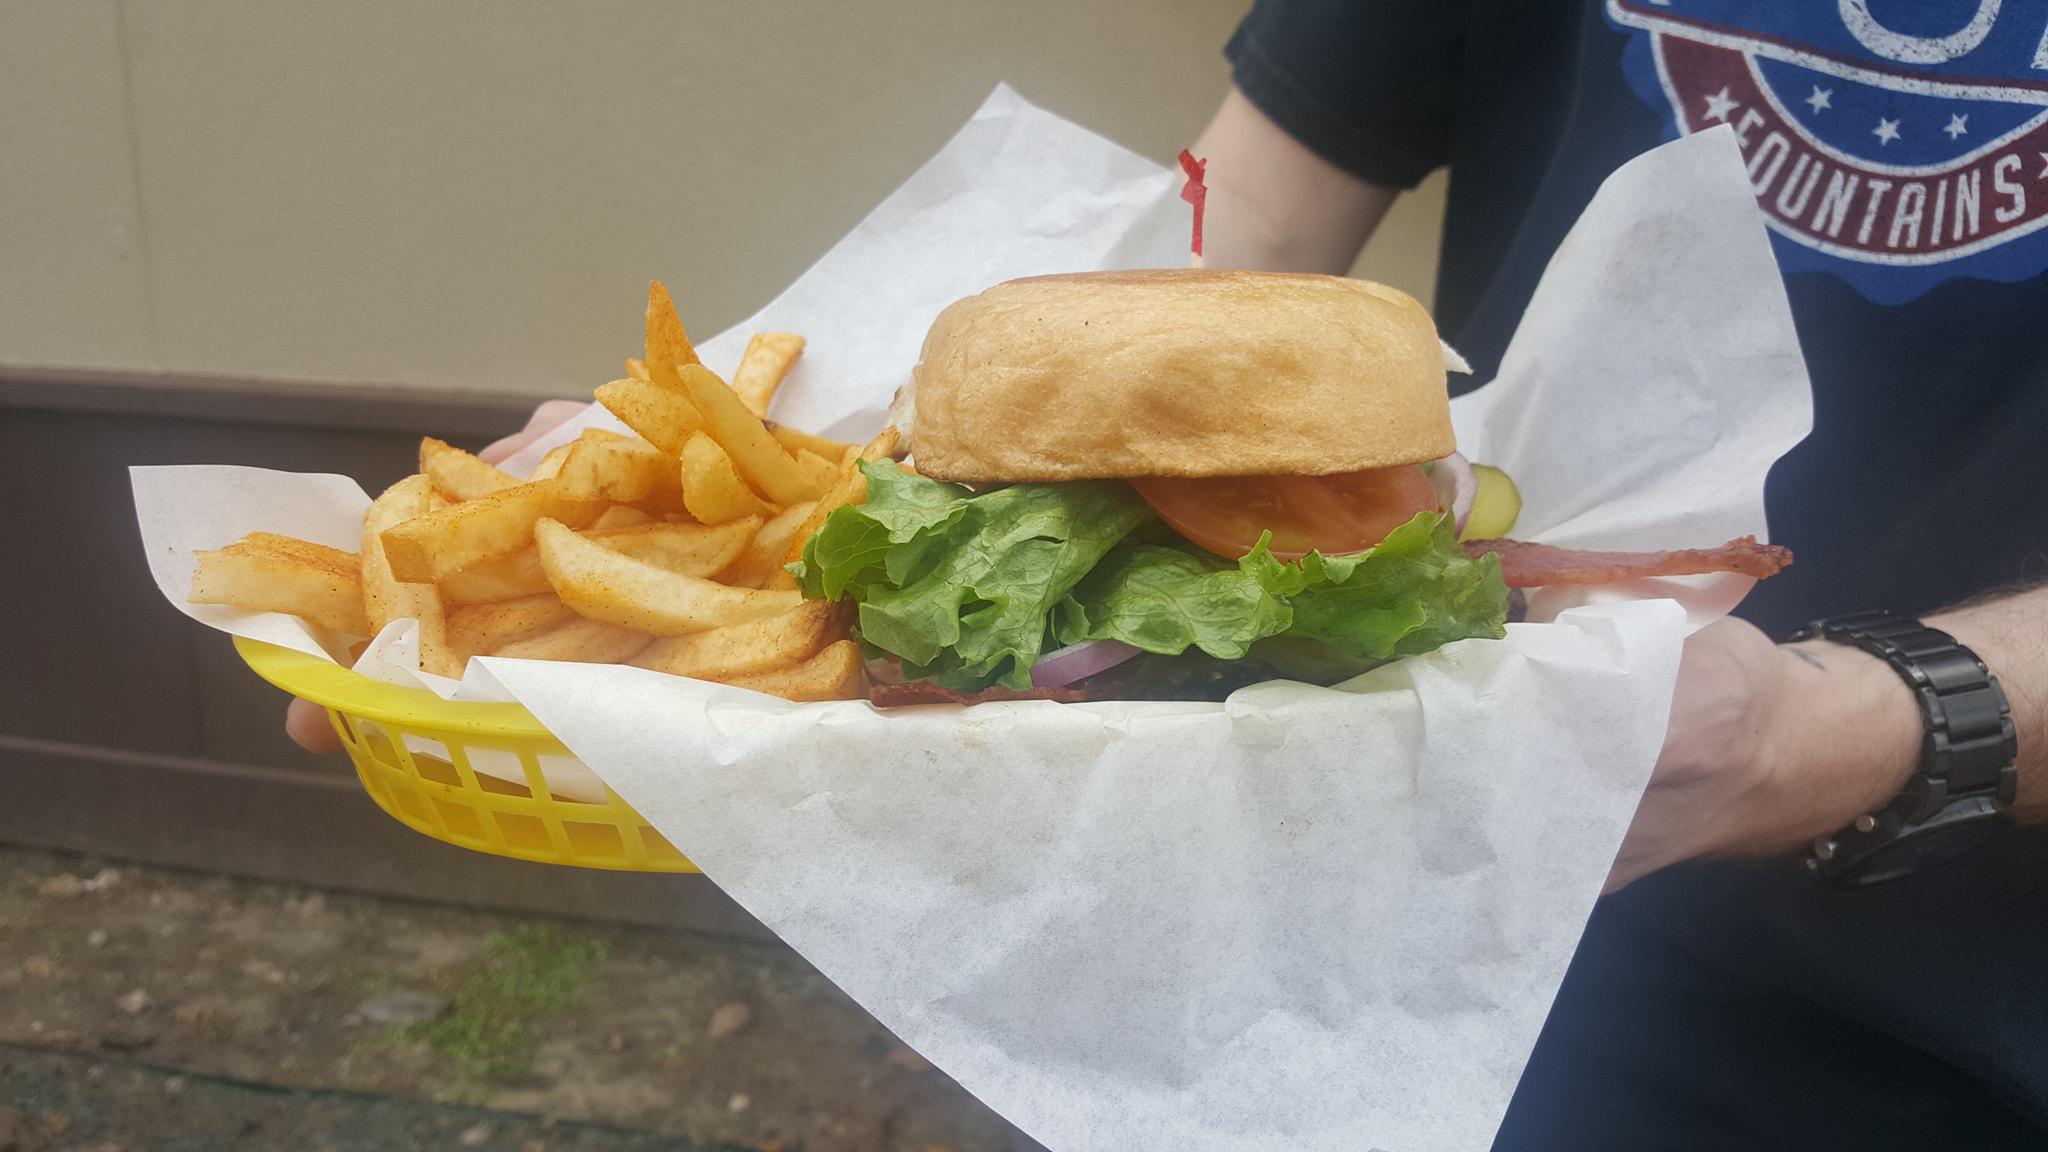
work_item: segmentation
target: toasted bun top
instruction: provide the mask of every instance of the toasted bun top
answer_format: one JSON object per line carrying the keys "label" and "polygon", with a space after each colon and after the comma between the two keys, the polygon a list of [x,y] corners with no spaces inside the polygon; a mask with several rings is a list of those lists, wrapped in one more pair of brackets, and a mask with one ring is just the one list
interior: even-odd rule
{"label": "toasted bun top", "polygon": [[1454,452],[1443,356],[1431,317],[1414,299],[1390,287],[1341,277],[1196,270],[1166,270],[1049,276],[1010,281],[951,305],[934,321],[913,374],[916,407],[910,446],[920,472],[940,479],[990,483],[1154,476],[1319,475],[1426,461]]}

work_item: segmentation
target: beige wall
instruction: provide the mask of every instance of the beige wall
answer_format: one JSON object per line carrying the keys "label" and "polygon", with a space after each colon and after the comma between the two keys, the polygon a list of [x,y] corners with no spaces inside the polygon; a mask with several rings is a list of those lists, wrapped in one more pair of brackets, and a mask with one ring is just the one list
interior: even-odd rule
{"label": "beige wall", "polygon": [[[224,0],[0,0],[0,362],[579,394],[606,377],[638,340],[638,297],[650,275],[668,281],[692,329],[707,335],[747,315],[810,262],[935,149],[998,81],[1163,163],[1197,133],[1228,83],[1219,52],[1245,0],[825,3],[490,1],[272,5]],[[1403,204],[1361,267],[1428,296],[1441,188]]]}

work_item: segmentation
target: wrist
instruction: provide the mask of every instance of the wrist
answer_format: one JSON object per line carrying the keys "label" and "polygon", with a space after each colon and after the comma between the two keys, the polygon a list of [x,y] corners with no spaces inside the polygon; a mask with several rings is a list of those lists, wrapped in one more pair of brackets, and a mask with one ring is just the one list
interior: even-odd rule
{"label": "wrist", "polygon": [[1852,647],[1819,639],[1779,646],[1781,670],[1757,752],[1763,766],[1760,773],[1782,817],[1771,831],[1778,842],[1757,847],[1764,851],[1794,850],[1892,802],[1918,767],[1923,743],[1920,708],[1910,688],[1883,659]]}
{"label": "wrist", "polygon": [[2033,669],[2042,647],[2039,638],[2048,619],[2034,603],[2041,591],[1927,617],[1926,624],[1947,632],[1976,655],[1999,681],[2012,706],[2015,722],[2019,727],[2018,786],[2014,812],[2023,823],[2048,822],[2048,787],[2044,787],[2040,741],[2028,739],[2027,717],[2041,715],[2043,699],[2038,689],[2030,690],[2028,672]]}

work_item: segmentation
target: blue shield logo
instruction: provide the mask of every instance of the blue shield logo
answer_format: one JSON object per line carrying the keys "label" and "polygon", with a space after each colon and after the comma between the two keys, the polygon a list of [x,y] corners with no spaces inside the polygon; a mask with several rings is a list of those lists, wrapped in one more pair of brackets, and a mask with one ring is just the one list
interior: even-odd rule
{"label": "blue shield logo", "polygon": [[1645,101],[1666,112],[1669,137],[1726,124],[1738,138],[1785,271],[1822,270],[1838,275],[1877,303],[1901,303],[1959,275],[2009,283],[2032,278],[2048,267],[2048,0],[1606,0],[1609,20],[1633,33],[1623,63],[1632,86]]}

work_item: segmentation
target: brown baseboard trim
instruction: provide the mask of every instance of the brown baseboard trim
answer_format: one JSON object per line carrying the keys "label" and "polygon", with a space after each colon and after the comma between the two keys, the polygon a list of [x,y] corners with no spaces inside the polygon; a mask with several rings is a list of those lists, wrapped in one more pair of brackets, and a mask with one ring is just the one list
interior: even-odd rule
{"label": "brown baseboard trim", "polygon": [[537,864],[474,853],[420,836],[384,815],[351,777],[120,750],[15,736],[0,738],[0,841],[375,894],[773,939],[764,928],[702,876],[619,873]]}
{"label": "brown baseboard trim", "polygon": [[9,409],[227,421],[237,423],[489,439],[519,428],[544,396],[374,385],[285,382],[256,379],[0,365],[0,411]]}
{"label": "brown baseboard trim", "polygon": [[[134,768],[152,768],[208,775],[227,780],[240,780],[259,786],[292,786],[324,789],[344,794],[358,790],[354,778],[338,772],[331,775],[272,767],[110,748],[68,742],[0,734],[0,765],[8,764],[10,752]],[[0,821],[5,819],[5,810],[0,808]]]}

